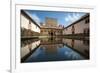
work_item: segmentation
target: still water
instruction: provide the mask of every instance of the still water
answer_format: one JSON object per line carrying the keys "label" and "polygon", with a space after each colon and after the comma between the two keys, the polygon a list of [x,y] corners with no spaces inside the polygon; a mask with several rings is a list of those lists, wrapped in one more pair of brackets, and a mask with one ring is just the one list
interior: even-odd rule
{"label": "still water", "polygon": [[40,62],[55,61],[66,61],[70,60],[68,61],[75,60],[85,60],[89,59],[89,40],[77,40],[73,39],[61,38],[46,38],[42,39],[32,39],[21,41],[21,62],[24,63],[36,62]]}

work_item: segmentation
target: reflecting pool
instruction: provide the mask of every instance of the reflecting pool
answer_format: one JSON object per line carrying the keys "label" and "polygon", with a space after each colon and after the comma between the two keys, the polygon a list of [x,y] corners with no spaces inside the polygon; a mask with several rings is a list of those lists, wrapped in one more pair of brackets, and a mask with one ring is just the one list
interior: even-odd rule
{"label": "reflecting pool", "polygon": [[74,39],[60,38],[55,37],[57,38],[50,37],[52,38],[33,39],[23,40],[21,42],[21,54],[20,52],[21,56],[21,63],[27,63],[36,62],[40,62],[55,61],[64,61],[79,60],[88,60],[89,58],[89,40],[78,40]]}

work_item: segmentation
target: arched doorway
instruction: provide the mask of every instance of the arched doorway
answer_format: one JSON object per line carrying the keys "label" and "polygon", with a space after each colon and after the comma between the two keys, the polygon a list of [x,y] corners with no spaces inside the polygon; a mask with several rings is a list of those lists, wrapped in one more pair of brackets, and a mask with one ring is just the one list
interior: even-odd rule
{"label": "arched doorway", "polygon": [[52,37],[54,35],[52,31],[50,34]]}
{"label": "arched doorway", "polygon": [[50,36],[54,36],[55,34],[55,32],[51,31],[49,33]]}

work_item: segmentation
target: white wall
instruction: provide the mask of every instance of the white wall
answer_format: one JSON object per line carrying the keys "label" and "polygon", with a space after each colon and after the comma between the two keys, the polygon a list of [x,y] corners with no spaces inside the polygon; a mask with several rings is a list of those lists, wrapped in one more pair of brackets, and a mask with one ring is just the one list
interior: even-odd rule
{"label": "white wall", "polygon": [[31,23],[31,27],[32,25],[31,30],[35,32],[39,32],[40,34],[40,28],[36,25],[33,23]]}
{"label": "white wall", "polygon": [[72,26],[68,27],[66,30],[66,27],[63,31],[63,33],[64,35],[68,34],[72,34]]}
{"label": "white wall", "polygon": [[21,27],[24,28],[28,29],[29,20],[24,16],[21,14]]}
{"label": "white wall", "polygon": [[[25,17],[25,16],[21,14],[21,27],[28,29],[29,19]],[[31,30],[35,32],[39,32],[40,34],[40,28],[35,24],[31,21]]]}
{"label": "white wall", "polygon": [[89,28],[89,23],[85,24],[85,20],[87,19],[85,19],[79,22],[74,25],[75,29],[75,33],[83,33],[85,28]]}

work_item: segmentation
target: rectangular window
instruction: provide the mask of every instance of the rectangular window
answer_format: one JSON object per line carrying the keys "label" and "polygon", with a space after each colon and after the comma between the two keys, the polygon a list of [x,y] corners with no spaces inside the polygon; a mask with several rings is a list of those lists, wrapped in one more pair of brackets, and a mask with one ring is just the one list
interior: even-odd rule
{"label": "rectangular window", "polygon": [[31,21],[29,19],[29,24],[31,24]]}
{"label": "rectangular window", "polygon": [[89,23],[89,18],[85,20],[85,24]]}
{"label": "rectangular window", "polygon": [[31,29],[31,21],[29,19],[28,29],[32,30]]}

